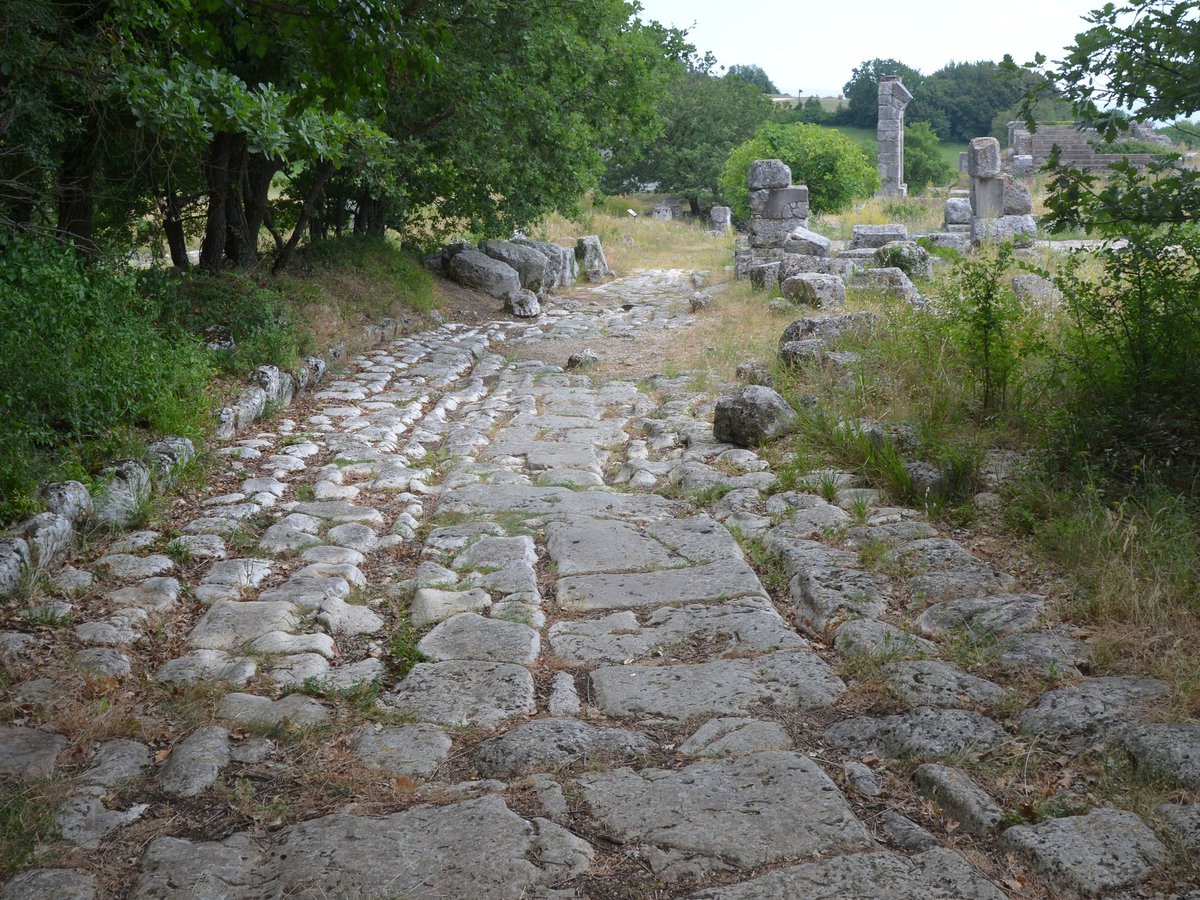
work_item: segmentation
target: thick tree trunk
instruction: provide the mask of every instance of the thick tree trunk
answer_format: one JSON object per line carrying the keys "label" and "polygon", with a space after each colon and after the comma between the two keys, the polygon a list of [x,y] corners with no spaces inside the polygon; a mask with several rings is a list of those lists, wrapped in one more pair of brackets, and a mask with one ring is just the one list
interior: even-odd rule
{"label": "thick tree trunk", "polygon": [[164,202],[164,215],[163,224],[172,263],[177,269],[186,270],[190,264],[181,217],[181,211],[178,196],[173,187],[168,187]]}
{"label": "thick tree trunk", "polygon": [[77,252],[86,256],[95,256],[97,249],[94,240],[94,210],[95,170],[92,150],[95,142],[91,140],[77,139],[67,147],[59,174],[57,231],[60,236],[73,242]]}
{"label": "thick tree trunk", "polygon": [[333,163],[327,161],[321,163],[317,171],[312,188],[306,197],[298,220],[286,244],[280,251],[272,269],[273,274],[277,274],[287,267],[290,262],[295,249],[301,237],[308,226],[311,216],[319,201],[324,188],[334,171]]}
{"label": "thick tree trunk", "polygon": [[258,154],[249,154],[246,166],[246,177],[244,185],[246,232],[248,242],[254,247],[257,254],[258,236],[269,215],[269,193],[273,177],[282,167],[282,162]]}
{"label": "thick tree trunk", "polygon": [[227,239],[228,222],[227,217],[231,170],[231,155],[234,148],[235,136],[230,133],[219,133],[214,136],[204,168],[205,177],[209,196],[205,232],[201,247],[200,268],[215,275],[221,271]]}
{"label": "thick tree trunk", "polygon": [[699,201],[697,197],[688,197],[691,212],[695,217],[700,217],[702,213]]}
{"label": "thick tree trunk", "polygon": [[250,268],[258,261],[257,232],[252,234],[247,216],[248,153],[245,138],[237,137],[231,155],[230,178],[226,217],[227,225],[225,253],[229,260],[238,268]]}

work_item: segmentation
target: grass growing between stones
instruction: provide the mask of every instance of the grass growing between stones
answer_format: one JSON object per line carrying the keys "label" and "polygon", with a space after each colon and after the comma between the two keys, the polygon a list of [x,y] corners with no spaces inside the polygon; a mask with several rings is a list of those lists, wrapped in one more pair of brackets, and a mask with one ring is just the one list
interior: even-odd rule
{"label": "grass growing between stones", "polygon": [[42,855],[46,845],[57,837],[56,812],[70,794],[70,783],[63,779],[33,779],[27,780],[7,779],[0,781],[0,877],[12,874],[26,867],[37,857]]}

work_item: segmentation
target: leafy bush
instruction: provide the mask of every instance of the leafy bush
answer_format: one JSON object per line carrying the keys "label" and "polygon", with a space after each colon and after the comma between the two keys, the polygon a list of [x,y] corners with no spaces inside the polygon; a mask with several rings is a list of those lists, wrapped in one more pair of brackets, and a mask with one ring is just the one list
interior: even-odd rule
{"label": "leafy bush", "polygon": [[956,180],[958,173],[944,158],[939,148],[939,140],[929,124],[924,121],[905,126],[904,151],[904,178],[911,192],[920,192],[930,185],[941,186]]}
{"label": "leafy bush", "polygon": [[53,241],[11,234],[0,239],[0,518],[7,519],[30,510],[28,496],[40,478],[66,474],[80,478],[99,457],[136,444],[134,434],[141,430],[196,436],[207,411],[208,366],[201,342],[174,329],[159,330],[160,297],[140,290],[133,274],[99,262],[85,267],[70,249]]}
{"label": "leafy bush", "polygon": [[727,160],[719,180],[722,195],[733,209],[736,217],[749,217],[747,174],[751,164],[758,159],[780,159],[792,169],[793,183],[807,185],[812,214],[838,212],[847,208],[854,199],[870,196],[879,187],[879,175],[862,149],[851,139],[833,129],[804,123],[785,125],[769,123],[759,129],[754,138],[735,149]]}
{"label": "leafy bush", "polygon": [[964,362],[972,378],[976,397],[976,416],[981,420],[989,419],[1004,409],[1011,377],[1019,362],[1018,345],[1014,332],[1022,314],[1020,303],[1011,289],[1002,282],[1011,258],[1011,245],[1002,245],[994,254],[960,261],[942,296],[952,325],[950,336],[962,353]]}
{"label": "leafy bush", "polygon": [[1077,263],[1065,266],[1056,279],[1070,314],[1066,359],[1069,394],[1064,432],[1070,458],[1083,451],[1100,467],[1123,478],[1147,469],[1188,482],[1200,468],[1200,410],[1195,402],[1200,386],[1200,236],[1191,228],[1155,232],[1146,227],[1134,227],[1127,247],[1099,251],[1103,274],[1088,278]]}

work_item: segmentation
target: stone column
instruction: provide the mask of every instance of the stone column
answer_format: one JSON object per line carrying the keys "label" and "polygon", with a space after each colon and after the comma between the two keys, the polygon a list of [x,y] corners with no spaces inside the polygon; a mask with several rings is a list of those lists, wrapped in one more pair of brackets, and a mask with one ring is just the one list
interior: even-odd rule
{"label": "stone column", "polygon": [[806,185],[792,185],[790,168],[780,160],[757,160],[751,166],[748,173],[750,220],[749,234],[751,247],[758,249],[780,248],[791,233],[798,227],[807,228],[809,213],[809,197]]}
{"label": "stone column", "polygon": [[913,97],[902,83],[900,75],[881,76],[878,86],[878,121],[877,130],[878,170],[882,181],[879,196],[906,196],[907,186],[903,181],[904,159],[904,109]]}
{"label": "stone column", "polygon": [[713,206],[710,211],[710,230],[715,234],[724,235],[730,230],[732,219],[732,211],[730,207],[724,206]]}

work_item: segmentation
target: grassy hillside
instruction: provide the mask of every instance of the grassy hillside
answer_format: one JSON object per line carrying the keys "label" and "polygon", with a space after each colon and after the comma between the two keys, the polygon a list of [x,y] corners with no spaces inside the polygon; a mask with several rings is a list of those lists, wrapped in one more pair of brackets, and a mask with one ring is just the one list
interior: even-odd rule
{"label": "grassy hillside", "polygon": [[[875,129],[853,127],[849,126],[835,126],[837,130],[850,137],[857,142],[869,144],[873,148],[876,141],[876,133]],[[939,148],[946,161],[957,171],[960,152],[966,152],[968,145],[964,143],[950,143],[942,142]]]}

